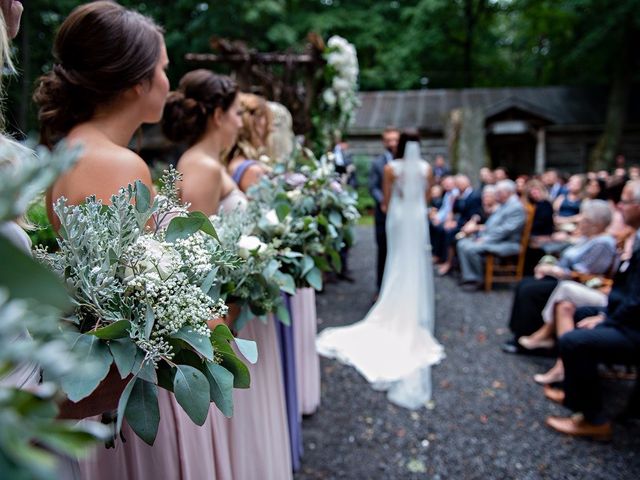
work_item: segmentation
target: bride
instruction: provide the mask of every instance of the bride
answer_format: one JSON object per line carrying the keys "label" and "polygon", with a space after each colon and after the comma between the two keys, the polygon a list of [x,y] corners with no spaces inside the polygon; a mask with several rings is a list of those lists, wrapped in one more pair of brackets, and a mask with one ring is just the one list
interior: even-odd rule
{"label": "bride", "polygon": [[434,318],[434,294],[426,206],[426,194],[431,171],[428,163],[420,158],[420,149],[417,136],[406,134],[401,135],[398,151],[398,158],[385,166],[383,190],[384,194],[383,210],[387,210],[386,228],[388,253],[379,298],[364,319],[352,325],[322,330],[317,340],[317,348],[321,355],[334,358],[353,366],[377,389],[387,390],[389,401],[406,408],[417,409],[431,399],[430,366],[440,361],[444,356],[443,347],[433,338]]}

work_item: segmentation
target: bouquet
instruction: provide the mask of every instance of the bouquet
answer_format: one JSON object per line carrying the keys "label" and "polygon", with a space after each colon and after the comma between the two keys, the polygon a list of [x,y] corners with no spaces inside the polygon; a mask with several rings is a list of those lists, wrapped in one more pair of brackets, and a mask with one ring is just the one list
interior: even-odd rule
{"label": "bouquet", "polygon": [[352,228],[359,216],[356,206],[357,202],[355,194],[341,183],[331,163],[325,159],[317,160],[309,150],[301,149],[297,152],[296,170],[275,173],[269,178],[264,177],[249,193],[260,210],[257,226],[262,238],[276,249],[282,272],[293,278],[297,287],[311,287],[317,290],[322,290],[322,271],[341,270],[340,250],[353,242]]}
{"label": "bouquet", "polygon": [[149,190],[139,181],[111,196],[111,205],[104,205],[94,197],[89,197],[83,205],[68,206],[65,198],[58,199],[53,208],[61,222],[59,251],[52,255],[40,250],[38,256],[63,278],[71,292],[74,313],[70,320],[77,330],[67,334],[78,354],[97,363],[100,367],[86,376],[77,371],[62,378],[62,388],[71,400],[76,402],[90,395],[106,377],[114,364],[120,378],[128,380],[117,406],[117,432],[125,417],[133,430],[148,444],[154,443],[160,416],[157,399],[157,386],[173,391],[177,401],[195,423],[201,425],[205,422],[212,400],[227,417],[232,414],[232,388],[249,388],[249,371],[232,350],[230,343],[234,342],[248,360],[255,361],[257,354],[254,343],[235,339],[224,324],[209,330],[209,320],[226,315],[227,308],[216,287],[219,269],[232,269],[238,261],[219,244],[215,229],[207,217],[199,212],[189,212],[179,201],[176,186],[179,175],[171,168],[165,174],[158,194],[152,202]]}
{"label": "bouquet", "polygon": [[251,202],[246,210],[237,210],[220,214],[211,218],[220,239],[222,247],[227,251],[233,252],[245,261],[233,268],[221,268],[219,272],[220,280],[220,290],[218,294],[228,302],[240,308],[239,316],[234,320],[234,327],[239,331],[253,316],[266,320],[266,314],[275,312],[277,319],[289,325],[290,319],[280,291],[295,293],[294,279],[281,272],[281,266],[274,246],[261,236],[257,226],[260,221],[260,209],[255,202]]}

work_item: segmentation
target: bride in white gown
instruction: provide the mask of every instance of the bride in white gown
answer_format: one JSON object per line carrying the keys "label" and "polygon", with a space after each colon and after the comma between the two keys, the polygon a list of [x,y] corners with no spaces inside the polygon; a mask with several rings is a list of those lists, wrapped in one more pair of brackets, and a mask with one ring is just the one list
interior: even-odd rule
{"label": "bride in white gown", "polygon": [[430,171],[428,163],[420,158],[419,143],[400,140],[400,150],[405,142],[404,159],[391,161],[385,168],[385,202],[388,206],[386,225],[388,254],[379,298],[363,320],[349,326],[324,329],[317,338],[317,349],[321,355],[334,358],[354,367],[377,389],[388,390],[388,400],[405,408],[418,409],[431,398],[431,384],[430,367],[444,358],[444,348],[433,338],[434,320],[434,291],[426,206],[426,193]]}

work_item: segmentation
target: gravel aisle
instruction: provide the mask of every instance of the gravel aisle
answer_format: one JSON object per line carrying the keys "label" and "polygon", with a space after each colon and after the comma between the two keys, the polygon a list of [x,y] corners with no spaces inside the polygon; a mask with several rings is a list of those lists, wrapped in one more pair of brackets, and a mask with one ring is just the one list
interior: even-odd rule
{"label": "gravel aisle", "polygon": [[[391,405],[383,393],[373,391],[355,371],[332,360],[322,359],[322,404],[318,412],[303,422],[305,452],[302,470],[295,476],[296,480],[345,478],[350,479],[597,479],[636,479],[640,476],[640,424],[615,425],[615,439],[609,444],[568,438],[548,430],[543,424],[546,414],[567,414],[565,409],[546,400],[530,376],[551,366],[552,359],[502,354],[498,346],[509,337],[506,326],[512,294],[507,288],[489,294],[461,292],[454,277],[436,278],[436,336],[445,346],[447,358],[433,369],[434,392],[432,406],[413,412]],[[375,282],[375,247],[372,227],[358,227],[358,245],[352,249],[350,260],[356,283],[329,284],[323,294],[317,296],[319,329],[352,323],[362,318],[369,309]],[[620,408],[630,384],[618,381],[608,385],[616,399],[613,408]]]}

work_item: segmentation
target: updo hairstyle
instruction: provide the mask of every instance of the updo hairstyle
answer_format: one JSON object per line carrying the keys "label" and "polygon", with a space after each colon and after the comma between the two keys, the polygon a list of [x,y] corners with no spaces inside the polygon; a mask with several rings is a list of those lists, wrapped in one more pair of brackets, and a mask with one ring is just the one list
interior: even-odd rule
{"label": "updo hairstyle", "polygon": [[207,121],[217,108],[221,108],[223,112],[228,111],[238,95],[238,87],[235,81],[227,76],[219,75],[205,69],[198,69],[185,74],[182,78],[176,91],[170,93],[165,104],[162,125],[163,132],[168,139],[180,143],[186,143],[190,146],[197,142],[206,131]]}
{"label": "updo hairstyle", "polygon": [[161,28],[150,18],[110,1],[97,1],[80,6],[73,10],[60,27],[54,42],[53,52],[55,63],[51,71],[40,78],[34,94],[34,100],[40,109],[38,114],[41,127],[41,142],[50,146],[64,136],[76,125],[92,118],[97,107],[112,102],[124,91],[145,81],[151,81],[160,57],[163,38]]}

